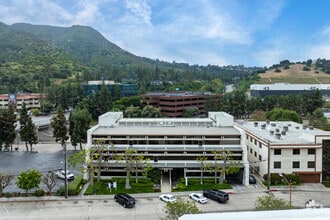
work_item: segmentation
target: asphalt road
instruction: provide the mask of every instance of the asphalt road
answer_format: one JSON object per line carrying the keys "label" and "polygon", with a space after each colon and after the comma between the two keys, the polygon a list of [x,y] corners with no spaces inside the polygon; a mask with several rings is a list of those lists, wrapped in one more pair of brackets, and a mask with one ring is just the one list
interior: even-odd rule
{"label": "asphalt road", "polygon": [[[65,200],[59,200],[49,201],[53,198],[42,197],[40,201],[8,201],[0,200],[0,219],[21,219],[30,220],[47,219],[51,220],[59,219],[63,220],[70,219],[98,219],[135,220],[158,219],[165,216],[165,203],[159,200],[159,194],[147,194],[133,195],[137,201],[135,208],[126,209],[114,201],[112,196],[92,196],[76,197]],[[223,212],[232,211],[253,210],[256,199],[260,196],[268,194],[265,191],[246,188],[246,192],[233,192],[230,196],[230,200],[224,204],[209,200],[208,204],[202,204],[196,203],[197,207],[203,212]],[[305,202],[311,198],[324,202],[324,206],[330,207],[330,199],[329,201],[330,192],[315,192],[293,191],[293,200],[294,208],[305,208]],[[288,200],[288,191],[277,191],[273,192],[274,196],[283,198]],[[188,199],[188,193],[184,194],[181,193],[179,197],[184,199]]]}

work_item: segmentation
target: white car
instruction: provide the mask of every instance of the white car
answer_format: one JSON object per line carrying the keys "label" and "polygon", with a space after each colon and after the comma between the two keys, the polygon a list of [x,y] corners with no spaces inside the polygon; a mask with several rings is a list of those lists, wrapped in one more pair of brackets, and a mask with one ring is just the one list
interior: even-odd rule
{"label": "white car", "polygon": [[196,201],[202,204],[204,204],[208,202],[208,199],[205,197],[200,193],[191,193],[189,196],[191,199]]}
{"label": "white car", "polygon": [[[65,172],[64,170],[60,170],[56,172],[55,173],[55,174],[58,178],[65,179]],[[67,170],[66,174],[67,180],[74,180],[74,174]]]}
{"label": "white car", "polygon": [[172,203],[176,201],[177,200],[176,197],[170,194],[162,194],[164,195],[160,195],[160,200],[164,201],[165,202],[171,202]]}

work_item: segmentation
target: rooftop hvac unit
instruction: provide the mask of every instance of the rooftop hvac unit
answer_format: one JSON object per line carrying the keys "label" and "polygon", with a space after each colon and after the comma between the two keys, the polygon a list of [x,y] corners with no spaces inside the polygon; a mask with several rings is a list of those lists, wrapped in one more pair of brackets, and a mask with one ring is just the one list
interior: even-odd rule
{"label": "rooftop hvac unit", "polygon": [[261,127],[263,129],[267,128],[266,127],[266,124],[262,124]]}
{"label": "rooftop hvac unit", "polygon": [[272,129],[270,132],[270,135],[273,135],[274,133],[274,131]]}
{"label": "rooftop hvac unit", "polygon": [[281,133],[276,133],[275,135],[277,139],[280,139],[281,137]]}

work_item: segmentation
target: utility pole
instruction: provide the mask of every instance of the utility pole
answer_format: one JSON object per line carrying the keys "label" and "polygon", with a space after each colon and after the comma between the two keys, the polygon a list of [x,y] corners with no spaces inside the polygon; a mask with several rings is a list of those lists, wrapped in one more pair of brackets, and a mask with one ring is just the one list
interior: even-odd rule
{"label": "utility pole", "polygon": [[64,172],[65,184],[64,188],[65,186],[65,199],[69,198],[68,197],[68,187],[67,172],[67,157],[66,144],[64,141],[63,145],[63,149],[64,161]]}

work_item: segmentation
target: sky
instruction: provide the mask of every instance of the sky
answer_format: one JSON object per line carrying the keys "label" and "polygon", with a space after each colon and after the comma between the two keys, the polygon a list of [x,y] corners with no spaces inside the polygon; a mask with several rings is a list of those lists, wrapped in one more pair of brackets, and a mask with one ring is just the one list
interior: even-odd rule
{"label": "sky", "polygon": [[0,0],[0,21],[8,25],[21,22],[40,25],[49,25],[67,27],[74,25],[83,25],[90,26],[101,33],[107,39],[121,48],[139,56],[171,62],[205,65],[209,64],[223,66],[229,65],[260,66],[268,67],[283,60],[289,60],[294,62],[320,58],[330,59],[330,0],[324,0]]}

